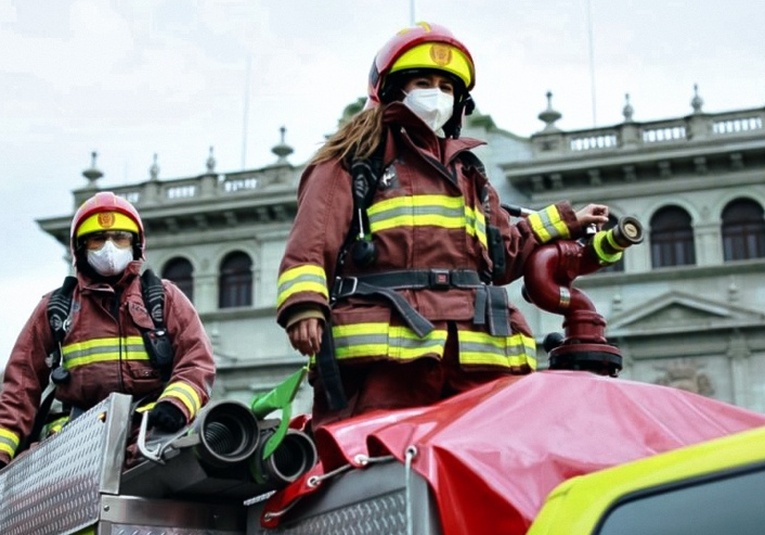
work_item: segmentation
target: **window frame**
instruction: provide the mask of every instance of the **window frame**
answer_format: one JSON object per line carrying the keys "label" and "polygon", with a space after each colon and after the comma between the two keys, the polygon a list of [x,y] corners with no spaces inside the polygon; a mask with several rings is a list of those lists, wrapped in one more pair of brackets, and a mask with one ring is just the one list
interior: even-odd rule
{"label": "window frame", "polygon": [[239,249],[228,253],[220,260],[218,279],[218,307],[222,309],[250,307],[254,304],[253,285],[254,262],[249,254]]}
{"label": "window frame", "polygon": [[[691,266],[696,265],[695,242],[693,220],[688,211],[678,205],[667,205],[657,210],[650,219],[651,268]],[[667,219],[659,222],[657,226],[657,218]]]}

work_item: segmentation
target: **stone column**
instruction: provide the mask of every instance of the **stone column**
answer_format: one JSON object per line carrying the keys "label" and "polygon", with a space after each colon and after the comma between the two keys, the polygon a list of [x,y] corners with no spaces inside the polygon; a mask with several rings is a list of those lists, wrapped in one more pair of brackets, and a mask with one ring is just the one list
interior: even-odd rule
{"label": "stone column", "polygon": [[749,408],[750,399],[747,393],[751,390],[752,386],[748,380],[749,374],[748,370],[749,366],[749,359],[751,352],[748,346],[745,334],[735,329],[730,338],[727,354],[730,364],[730,369],[732,385],[733,403],[736,405]]}

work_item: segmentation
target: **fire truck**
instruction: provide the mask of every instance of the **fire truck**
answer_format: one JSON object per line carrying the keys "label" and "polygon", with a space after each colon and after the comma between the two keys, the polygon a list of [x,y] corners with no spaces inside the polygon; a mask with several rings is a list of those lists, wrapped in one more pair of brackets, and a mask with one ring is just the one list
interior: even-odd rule
{"label": "fire truck", "polygon": [[[523,296],[540,308],[563,316],[563,333],[545,339],[549,368],[524,376],[507,376],[431,406],[369,413],[310,431],[307,416],[291,416],[290,403],[306,370],[299,371],[268,395],[255,397],[251,404],[222,400],[211,401],[190,426],[171,436],[148,431],[145,417],[136,427],[129,396],[116,393],[25,453],[0,472],[0,532],[4,535],[325,535],[335,534],[412,535],[515,534],[708,533],[722,522],[715,511],[727,511],[728,533],[759,533],[765,514],[755,503],[765,488],[765,453],[761,453],[765,415],[674,388],[620,379],[621,354],[605,337],[605,321],[584,293],[572,286],[576,277],[599,269],[607,258],[642,240],[642,228],[637,220],[623,217],[614,228],[578,241],[560,241],[540,247],[527,262]],[[140,451],[139,462],[125,465],[127,445]],[[682,517],[696,522],[694,529],[681,526]],[[730,525],[741,518],[741,531]]]}

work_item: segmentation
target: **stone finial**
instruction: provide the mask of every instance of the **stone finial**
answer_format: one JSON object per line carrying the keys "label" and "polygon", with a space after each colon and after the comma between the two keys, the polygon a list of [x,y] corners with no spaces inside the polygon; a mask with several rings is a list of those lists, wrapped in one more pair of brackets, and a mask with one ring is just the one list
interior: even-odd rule
{"label": "stone finial", "polygon": [[209,155],[206,161],[206,170],[208,174],[213,174],[215,169],[216,161],[213,154],[214,150],[214,146],[210,146],[209,151]]}
{"label": "stone finial", "polygon": [[623,108],[622,113],[624,117],[624,122],[629,123],[633,122],[633,118],[634,110],[630,102],[630,97],[629,93],[625,93],[625,104]]}
{"label": "stone finial", "polygon": [[698,90],[698,84],[694,84],[694,96],[691,101],[691,105],[694,111],[694,114],[702,114],[702,108],[704,101],[699,95]]}
{"label": "stone finial", "polygon": [[294,149],[285,143],[286,128],[283,125],[280,129],[280,143],[276,145],[272,148],[272,152],[278,157],[277,164],[283,164],[288,163],[287,158],[290,154],[294,152]]}
{"label": "stone finial", "polygon": [[553,124],[562,117],[562,114],[552,108],[551,100],[552,98],[552,92],[548,91],[546,94],[547,100],[547,108],[537,116],[540,120],[546,123],[546,125],[542,131],[549,132],[555,132],[560,130]]}
{"label": "stone finial", "polygon": [[87,169],[82,172],[82,175],[89,181],[88,187],[93,189],[97,189],[96,181],[104,175],[96,166],[97,152],[93,151],[91,154],[91,166]]}
{"label": "stone finial", "polygon": [[153,162],[149,170],[150,176],[150,180],[157,181],[158,179],[160,169],[158,165],[158,156],[156,152],[153,156]]}

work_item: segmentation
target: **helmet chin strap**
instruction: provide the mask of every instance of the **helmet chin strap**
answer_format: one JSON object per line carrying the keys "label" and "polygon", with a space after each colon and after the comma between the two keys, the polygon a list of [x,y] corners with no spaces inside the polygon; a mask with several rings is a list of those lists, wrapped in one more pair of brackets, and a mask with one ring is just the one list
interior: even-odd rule
{"label": "helmet chin strap", "polygon": [[470,115],[474,111],[475,105],[470,94],[466,93],[459,101],[455,101],[454,110],[452,116],[446,124],[442,127],[445,135],[454,139],[458,139],[461,133],[463,117]]}

